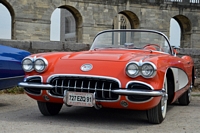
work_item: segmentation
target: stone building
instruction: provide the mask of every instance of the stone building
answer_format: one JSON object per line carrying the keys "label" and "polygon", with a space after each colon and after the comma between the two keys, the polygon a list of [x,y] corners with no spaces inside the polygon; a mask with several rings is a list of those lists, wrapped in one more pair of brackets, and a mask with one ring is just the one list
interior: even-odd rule
{"label": "stone building", "polygon": [[[0,39],[1,44],[7,45],[27,50],[33,53],[55,51],[77,51],[89,49],[94,37],[99,31],[109,29],[134,29],[138,28],[145,29],[154,29],[165,33],[169,38],[170,32],[170,21],[172,18],[176,20],[180,26],[181,32],[180,43],[181,41],[181,50],[179,51],[179,55],[189,55],[193,57],[197,71],[200,71],[200,0],[0,0],[0,3],[4,5],[9,10],[11,17],[11,40]],[[60,30],[61,36],[61,41],[50,41],[50,35],[51,19],[52,13],[57,9],[62,9],[61,14],[61,26]],[[196,76],[200,76],[199,72]]]}
{"label": "stone building", "polygon": [[[199,0],[41,0],[20,0],[16,1],[12,0],[0,0],[0,4],[1,3],[6,6],[9,11],[11,15],[12,21],[12,40],[50,41],[50,36],[51,16],[54,10],[58,8],[63,9],[61,13],[66,18],[64,23],[67,25],[61,25],[61,41],[69,40],[72,42],[88,44],[92,44],[91,43],[94,37],[99,31],[107,29],[128,28],[138,28],[153,29],[161,31],[165,33],[169,36],[170,19],[174,18],[179,24],[181,28],[181,47],[188,48],[199,48],[200,46],[199,44],[200,40],[199,36],[200,34],[200,11],[199,13],[200,7]],[[70,23],[73,18],[75,23]],[[67,28],[63,31],[63,26]],[[71,28],[73,25],[75,28]]]}

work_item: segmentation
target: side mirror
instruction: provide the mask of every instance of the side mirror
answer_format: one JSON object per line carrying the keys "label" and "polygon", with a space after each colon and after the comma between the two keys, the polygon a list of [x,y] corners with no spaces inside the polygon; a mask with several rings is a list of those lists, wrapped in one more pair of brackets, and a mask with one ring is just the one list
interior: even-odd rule
{"label": "side mirror", "polygon": [[174,54],[175,55],[179,54],[178,53],[178,51],[180,48],[175,46],[171,46]]}

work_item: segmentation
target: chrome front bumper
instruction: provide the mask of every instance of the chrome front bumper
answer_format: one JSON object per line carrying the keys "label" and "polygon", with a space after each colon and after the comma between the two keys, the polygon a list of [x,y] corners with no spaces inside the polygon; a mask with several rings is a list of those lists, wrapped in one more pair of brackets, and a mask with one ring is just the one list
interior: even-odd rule
{"label": "chrome front bumper", "polygon": [[[125,96],[132,95],[138,95],[149,96],[154,97],[167,95],[165,91],[163,90],[165,89],[157,90],[148,90],[136,89],[132,90],[124,89],[114,89],[116,90],[111,90],[112,93],[120,95],[127,95]],[[20,82],[18,85],[18,86],[26,88],[33,88],[43,90],[50,90],[55,88],[56,87],[49,84],[42,84],[32,83]]]}

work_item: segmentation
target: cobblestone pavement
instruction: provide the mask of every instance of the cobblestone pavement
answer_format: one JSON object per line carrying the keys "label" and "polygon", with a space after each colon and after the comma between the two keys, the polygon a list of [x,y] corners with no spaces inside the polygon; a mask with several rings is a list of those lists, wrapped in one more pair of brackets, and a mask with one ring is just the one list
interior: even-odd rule
{"label": "cobblestone pavement", "polygon": [[156,125],[148,123],[145,111],[115,110],[117,109],[106,109],[96,110],[92,108],[71,107],[71,108],[64,106],[63,107],[59,115],[48,117],[43,116],[39,111],[35,100],[31,99],[27,95],[23,94],[12,95],[6,94],[0,94],[0,132],[3,133],[61,133],[75,133],[79,132],[84,133],[120,133],[124,132],[131,133],[135,132],[142,133],[153,133],[157,132],[162,133],[195,133],[200,132],[200,92],[192,92],[192,101],[189,106],[182,106],[175,104],[168,106],[167,116],[163,123]]}

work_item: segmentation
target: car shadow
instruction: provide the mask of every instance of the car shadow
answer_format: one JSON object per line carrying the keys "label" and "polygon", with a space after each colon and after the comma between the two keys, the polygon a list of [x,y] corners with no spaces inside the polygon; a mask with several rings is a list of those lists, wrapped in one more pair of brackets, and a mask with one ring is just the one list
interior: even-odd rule
{"label": "car shadow", "polygon": [[2,107],[9,106],[11,104],[1,103],[0,104],[0,109]]}
{"label": "car shadow", "polygon": [[86,123],[92,125],[92,124],[97,125],[100,123],[104,125],[117,125],[121,126],[122,123],[126,125],[134,124],[137,125],[153,125],[149,123],[146,115],[146,111],[133,110],[119,109],[103,108],[99,110],[93,109],[95,108],[76,107],[63,107],[61,111],[58,115],[54,116],[50,116],[55,118],[52,119],[56,119],[60,121],[69,121],[73,123],[77,122],[80,124]]}

